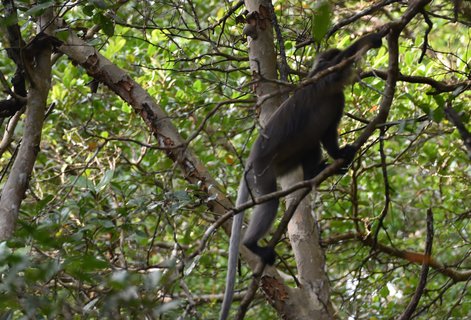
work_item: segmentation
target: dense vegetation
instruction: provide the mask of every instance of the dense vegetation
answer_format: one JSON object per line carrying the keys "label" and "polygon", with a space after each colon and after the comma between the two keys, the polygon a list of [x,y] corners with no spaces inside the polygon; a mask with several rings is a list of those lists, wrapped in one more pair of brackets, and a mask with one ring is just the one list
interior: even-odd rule
{"label": "dense vegetation", "polygon": [[[28,181],[14,231],[0,243],[0,319],[103,319],[136,319],[217,318],[224,288],[228,239],[223,227],[217,229],[202,250],[198,244],[207,230],[225,211],[216,208],[222,198],[234,199],[247,153],[259,129],[255,74],[250,70],[243,2],[213,1],[42,1],[32,6],[29,1],[3,1],[0,6],[2,31],[0,67],[4,100],[8,98],[11,80],[18,66],[5,49],[12,46],[11,28],[17,24],[26,45],[34,48],[39,21],[52,12],[51,26],[63,19],[52,34],[63,44],[70,40],[68,30],[96,49],[148,93],[176,127],[187,152],[199,160],[190,170],[172,151],[159,120],[149,116],[150,110],[139,111],[114,88],[54,42],[51,89],[47,91],[41,143]],[[464,319],[471,314],[470,292],[471,142],[469,131],[471,72],[470,30],[471,10],[466,1],[434,1],[414,16],[403,29],[399,40],[399,75],[388,117],[362,146],[349,172],[342,177],[332,176],[321,184],[312,202],[326,260],[325,270],[330,281],[330,298],[341,319],[392,319],[402,314],[415,295],[421,298],[412,316],[419,319]],[[361,35],[402,19],[409,6],[405,1],[330,1],[330,7],[311,1],[273,1],[275,45],[280,70],[285,70],[288,82],[296,84],[307,74],[316,53],[330,47],[344,48]],[[361,81],[346,88],[346,113],[341,126],[341,144],[353,142],[382,107],[391,52],[386,39],[382,48],[369,52],[362,66]],[[29,133],[24,104],[11,112],[2,110],[0,156],[2,197],[0,201],[0,215],[15,210],[2,208],[14,162],[21,162],[19,147]],[[284,276],[286,286],[296,287],[296,265],[287,236],[277,246],[277,268]],[[278,314],[260,293],[250,306],[245,319],[271,319]],[[253,270],[242,260],[238,286],[240,300],[251,281]],[[38,86],[25,68],[29,109]],[[429,267],[422,290],[418,290],[424,263]],[[432,254],[423,255],[427,244],[432,246]],[[43,62],[36,54],[33,69]]]}

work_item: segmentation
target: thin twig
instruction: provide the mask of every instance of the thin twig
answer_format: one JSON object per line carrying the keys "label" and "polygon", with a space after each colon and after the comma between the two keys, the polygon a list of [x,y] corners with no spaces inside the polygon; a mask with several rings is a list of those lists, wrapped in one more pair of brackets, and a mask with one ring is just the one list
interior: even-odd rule
{"label": "thin twig", "polygon": [[430,263],[430,259],[432,252],[432,246],[434,233],[433,222],[433,213],[431,209],[428,209],[427,214],[427,233],[425,251],[421,271],[419,283],[413,296],[411,300],[406,308],[398,320],[407,320],[411,318],[413,314],[417,307],[426,285],[428,272]]}

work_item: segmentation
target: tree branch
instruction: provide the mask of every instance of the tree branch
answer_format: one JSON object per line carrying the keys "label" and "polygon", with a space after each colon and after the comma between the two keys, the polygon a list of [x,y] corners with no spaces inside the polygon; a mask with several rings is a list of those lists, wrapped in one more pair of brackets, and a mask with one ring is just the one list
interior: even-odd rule
{"label": "tree branch", "polygon": [[424,290],[426,285],[428,272],[429,268],[429,260],[431,256],[432,250],[432,246],[434,233],[433,226],[433,214],[431,209],[428,209],[427,214],[427,235],[425,251],[421,271],[419,283],[413,296],[407,307],[399,318],[399,320],[407,320],[411,318],[413,314],[416,309]]}
{"label": "tree branch", "polygon": [[[0,201],[0,240],[4,240],[8,239],[12,236],[16,223],[20,206],[25,194],[39,149],[47,99],[51,84],[51,61],[52,47],[50,43],[42,46],[35,54],[34,61],[28,61],[29,65],[31,86],[28,97],[28,102],[26,110],[25,128],[23,138],[9,176],[2,190]],[[50,32],[50,30],[41,29],[49,25],[52,18],[52,9],[45,12],[39,19],[38,24],[38,32]]]}
{"label": "tree branch", "polygon": [[356,240],[371,247],[375,245],[375,250],[395,257],[409,261],[413,263],[418,263],[422,264],[426,259],[429,266],[438,272],[450,278],[455,282],[465,282],[471,280],[471,270],[459,270],[444,265],[431,256],[427,257],[422,253],[406,250],[402,250],[384,245],[380,243],[375,243],[372,237],[363,233],[352,232],[325,239],[322,242],[323,245],[327,245],[336,244],[340,242],[351,240]]}

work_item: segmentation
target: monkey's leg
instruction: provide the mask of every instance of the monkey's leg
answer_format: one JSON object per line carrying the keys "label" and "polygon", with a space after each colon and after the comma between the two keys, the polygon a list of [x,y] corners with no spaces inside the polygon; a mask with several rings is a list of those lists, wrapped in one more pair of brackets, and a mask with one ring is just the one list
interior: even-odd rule
{"label": "monkey's leg", "polygon": [[326,161],[321,159],[321,151],[320,144],[305,154],[302,160],[302,164],[303,170],[304,180],[308,180],[313,178],[324,169],[327,165]]}
{"label": "monkey's leg", "polygon": [[[275,252],[273,247],[259,247],[258,242],[270,229],[276,216],[279,200],[277,199],[273,199],[255,206],[254,211],[252,215],[247,229],[244,236],[243,244],[262,259],[266,263],[272,265],[275,260]],[[276,191],[276,177],[273,167],[272,169],[269,165],[262,174],[256,176],[255,181],[255,187],[253,191],[256,197],[274,192]]]}

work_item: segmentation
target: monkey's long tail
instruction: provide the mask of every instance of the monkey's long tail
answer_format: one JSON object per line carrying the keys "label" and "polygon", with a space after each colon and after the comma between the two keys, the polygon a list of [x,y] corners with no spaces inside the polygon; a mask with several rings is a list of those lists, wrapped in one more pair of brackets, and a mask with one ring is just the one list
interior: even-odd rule
{"label": "monkey's long tail", "polygon": [[[226,277],[226,286],[219,320],[226,320],[228,316],[233,297],[234,292],[237,264],[238,259],[242,225],[243,224],[244,212],[242,211],[234,216],[232,225],[229,249],[228,271]],[[248,200],[249,193],[247,185],[244,176],[240,182],[236,204],[236,208]]]}

